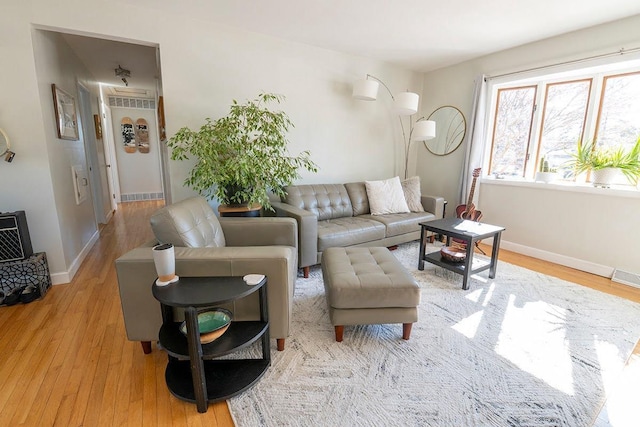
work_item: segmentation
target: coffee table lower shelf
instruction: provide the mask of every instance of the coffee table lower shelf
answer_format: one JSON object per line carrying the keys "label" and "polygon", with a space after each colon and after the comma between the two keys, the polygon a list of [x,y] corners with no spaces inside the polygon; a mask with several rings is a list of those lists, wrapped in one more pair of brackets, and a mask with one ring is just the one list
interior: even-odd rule
{"label": "coffee table lower shelf", "polygon": [[[227,399],[240,393],[252,386],[263,376],[269,366],[270,361],[261,359],[239,359],[235,360],[204,360],[204,375],[206,379],[207,401],[211,403]],[[166,383],[171,393],[177,398],[195,403],[196,399],[189,361],[173,359],[168,363],[165,373]]]}
{"label": "coffee table lower shelf", "polygon": [[[437,252],[429,253],[424,256],[424,260],[435,265],[460,274],[463,274],[466,268],[464,261],[459,263],[455,263],[443,260],[441,255],[439,251]],[[473,263],[470,274],[476,274],[483,271],[490,269],[491,265],[490,262],[474,258],[471,263]]]}

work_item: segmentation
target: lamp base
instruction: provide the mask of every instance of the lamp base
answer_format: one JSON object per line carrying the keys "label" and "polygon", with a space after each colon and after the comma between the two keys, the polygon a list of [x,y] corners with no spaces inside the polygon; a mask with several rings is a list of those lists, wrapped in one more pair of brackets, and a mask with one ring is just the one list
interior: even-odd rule
{"label": "lamp base", "polygon": [[159,279],[157,279],[155,283],[157,287],[158,286],[165,286],[178,281],[179,280],[179,276],[176,275],[175,277],[168,281],[162,281]]}

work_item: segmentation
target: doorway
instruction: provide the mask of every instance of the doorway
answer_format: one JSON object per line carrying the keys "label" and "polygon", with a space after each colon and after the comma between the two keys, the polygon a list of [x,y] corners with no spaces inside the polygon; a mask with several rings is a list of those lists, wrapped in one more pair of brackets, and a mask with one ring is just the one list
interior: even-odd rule
{"label": "doorway", "polygon": [[[106,212],[107,220],[119,203],[137,200],[150,200],[166,198],[168,183],[167,163],[162,160],[166,143],[158,137],[158,102],[162,92],[159,45],[152,43],[130,41],[117,38],[96,37],[90,34],[59,33],[99,84],[100,99],[98,103],[98,117],[102,130],[103,141],[88,141],[87,152],[88,171],[96,174],[92,181],[96,183],[96,191],[102,191],[102,197],[98,194],[94,195],[96,218],[99,223],[106,220],[101,212]],[[130,117],[134,123],[139,119],[146,120],[149,128],[150,148],[147,152],[124,153],[120,120],[125,116]],[[83,126],[92,124],[91,102],[85,99],[90,111],[83,111]],[[93,133],[93,126],[87,126],[86,135]]]}

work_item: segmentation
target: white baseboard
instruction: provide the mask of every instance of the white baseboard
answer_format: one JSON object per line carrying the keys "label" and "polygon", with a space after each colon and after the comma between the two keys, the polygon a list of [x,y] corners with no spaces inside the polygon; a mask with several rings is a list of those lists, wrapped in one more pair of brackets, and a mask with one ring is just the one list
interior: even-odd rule
{"label": "white baseboard", "polygon": [[615,268],[567,256],[538,249],[507,241],[501,240],[500,248],[547,261],[579,270],[605,277],[611,278]]}
{"label": "white baseboard", "polygon": [[76,258],[75,258],[67,272],[63,272],[51,274],[52,285],[63,284],[71,282],[71,281],[75,275],[88,254],[90,250],[99,238],[99,231],[96,231]]}

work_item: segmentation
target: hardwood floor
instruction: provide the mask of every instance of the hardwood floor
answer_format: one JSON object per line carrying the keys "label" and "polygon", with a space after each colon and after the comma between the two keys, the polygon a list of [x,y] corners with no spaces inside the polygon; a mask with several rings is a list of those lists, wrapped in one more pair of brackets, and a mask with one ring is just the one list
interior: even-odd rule
{"label": "hardwood floor", "polygon": [[147,201],[121,204],[110,223],[101,229],[100,237],[70,284],[54,285],[42,300],[0,309],[0,426],[159,426],[234,426],[225,402],[210,405],[207,414],[198,414],[194,405],[174,398],[167,389],[164,378],[166,354],[154,347],[152,354],[144,356],[139,343],[126,340],[114,265],[114,260],[128,250],[152,238],[148,220],[151,213],[162,206],[163,202]]}
{"label": "hardwood floor", "polygon": [[[122,203],[110,223],[100,229],[100,239],[94,246],[71,283],[53,286],[43,299],[29,304],[0,308],[0,425],[49,426],[214,426],[225,427],[234,425],[225,402],[210,405],[207,414],[198,414],[194,404],[184,402],[170,395],[164,380],[166,354],[155,347],[150,355],[144,355],[139,343],[127,341],[123,323],[114,264],[117,257],[152,237],[147,218],[163,203],[151,202]],[[606,279],[506,251],[500,251],[502,260],[640,302],[640,290],[613,283]],[[640,347],[635,347],[636,358],[640,357]]]}

